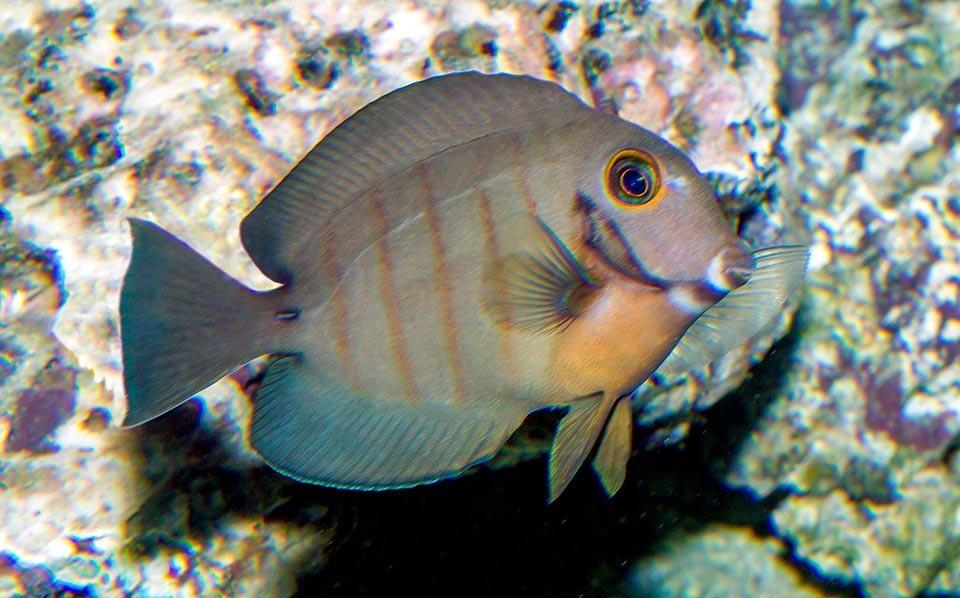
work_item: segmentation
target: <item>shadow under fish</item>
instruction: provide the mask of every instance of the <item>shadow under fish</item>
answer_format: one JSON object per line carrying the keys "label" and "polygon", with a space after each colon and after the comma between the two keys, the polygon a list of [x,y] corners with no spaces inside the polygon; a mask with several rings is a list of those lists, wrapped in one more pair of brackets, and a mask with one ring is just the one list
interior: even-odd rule
{"label": "shadow under fish", "polygon": [[241,241],[261,272],[284,286],[265,293],[249,290],[171,235],[147,221],[130,219],[135,244],[120,303],[126,409],[123,426],[135,426],[167,412],[245,363],[266,354],[274,357],[254,398],[250,440],[253,449],[276,470],[301,481],[337,487],[370,490],[409,487],[451,477],[491,457],[532,411],[566,406],[549,454],[549,500],[557,498],[587,458],[610,496],[622,486],[632,437],[631,393],[656,370],[672,375],[706,365],[756,334],[801,287],[807,259],[805,248],[788,246],[749,251],[724,220],[710,184],[683,153],[654,133],[587,105],[555,84],[523,76],[464,73],[432,78],[389,93],[358,111],[320,141],[241,223]]}

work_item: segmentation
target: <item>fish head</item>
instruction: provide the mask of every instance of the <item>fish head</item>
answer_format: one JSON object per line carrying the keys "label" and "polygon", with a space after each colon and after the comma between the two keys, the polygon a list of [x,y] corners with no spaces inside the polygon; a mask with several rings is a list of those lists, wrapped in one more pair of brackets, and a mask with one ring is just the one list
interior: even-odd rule
{"label": "fish head", "polygon": [[735,235],[720,208],[712,185],[683,152],[655,134],[612,116],[607,125],[592,135],[592,148],[580,164],[584,174],[579,180],[575,209],[582,222],[584,243],[616,271],[645,285],[666,291],[668,299],[677,308],[693,316],[698,316],[732,290],[746,284],[754,269],[752,254],[741,239]]}

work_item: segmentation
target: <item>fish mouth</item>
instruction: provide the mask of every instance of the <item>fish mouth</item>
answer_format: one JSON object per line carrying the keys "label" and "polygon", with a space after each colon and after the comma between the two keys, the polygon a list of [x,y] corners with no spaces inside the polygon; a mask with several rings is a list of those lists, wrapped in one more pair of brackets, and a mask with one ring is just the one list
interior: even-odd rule
{"label": "fish mouth", "polygon": [[705,283],[718,292],[724,294],[742,286],[748,282],[754,270],[754,259],[752,253],[741,243],[723,248],[708,264]]}
{"label": "fish mouth", "polygon": [[667,289],[667,297],[671,304],[689,315],[698,316],[717,303],[732,291],[745,285],[751,278],[755,268],[753,254],[742,244],[725,247],[712,258],[706,269],[704,279],[699,281],[680,281],[671,283]]}

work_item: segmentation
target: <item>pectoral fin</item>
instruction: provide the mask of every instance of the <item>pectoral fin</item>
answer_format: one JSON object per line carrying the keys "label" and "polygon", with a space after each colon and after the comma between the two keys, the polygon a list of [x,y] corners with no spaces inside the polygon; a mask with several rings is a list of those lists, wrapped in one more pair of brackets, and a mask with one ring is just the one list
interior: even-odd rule
{"label": "pectoral fin", "polygon": [[501,235],[507,239],[507,251],[490,265],[485,275],[482,305],[487,314],[501,327],[532,332],[556,332],[582,313],[584,303],[596,288],[572,253],[556,235],[538,218],[529,214],[521,213],[507,223]]}
{"label": "pectoral fin", "polygon": [[628,396],[619,398],[615,405],[606,426],[604,433],[592,462],[592,466],[608,496],[613,496],[622,486],[624,482],[627,462],[631,453],[633,420],[632,415],[632,399]]}
{"label": "pectoral fin", "polygon": [[715,305],[706,311],[691,325],[672,352],[657,370],[657,374],[670,377],[703,367],[736,348],[755,335],[782,309],[786,301],[798,293],[802,284],[808,257],[806,248],[795,246],[782,246],[754,251],[755,269],[747,283],[731,292]]}
{"label": "pectoral fin", "polygon": [[569,484],[575,474],[594,446],[615,401],[608,399],[602,392],[575,400],[558,426],[549,456],[549,502],[553,502]]}

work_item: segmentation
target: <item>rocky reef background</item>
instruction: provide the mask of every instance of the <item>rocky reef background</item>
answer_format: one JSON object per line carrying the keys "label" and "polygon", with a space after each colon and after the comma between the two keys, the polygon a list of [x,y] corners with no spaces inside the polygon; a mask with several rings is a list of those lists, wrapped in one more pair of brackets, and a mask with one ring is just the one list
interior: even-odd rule
{"label": "rocky reef background", "polygon": [[[953,2],[707,1],[600,3],[596,2],[142,1],[35,1],[0,5],[0,596],[298,596],[401,592],[653,597],[930,597],[960,595],[960,372],[954,359],[960,352],[960,4]],[[747,347],[679,380],[652,379],[635,398],[639,437],[623,491],[608,502],[586,473],[553,506],[545,506],[544,448],[554,419],[536,416],[490,465],[462,478],[408,491],[357,494],[296,484],[264,467],[245,446],[250,388],[260,366],[252,364],[170,414],[135,430],[120,430],[118,292],[130,248],[125,217],[153,219],[256,289],[270,286],[241,252],[238,221],[326,131],[381,93],[430,75],[468,69],[525,73],[554,80],[593,104],[604,102],[683,148],[713,180],[732,225],[755,246],[792,242],[811,246],[808,282],[795,319],[792,309]]]}

